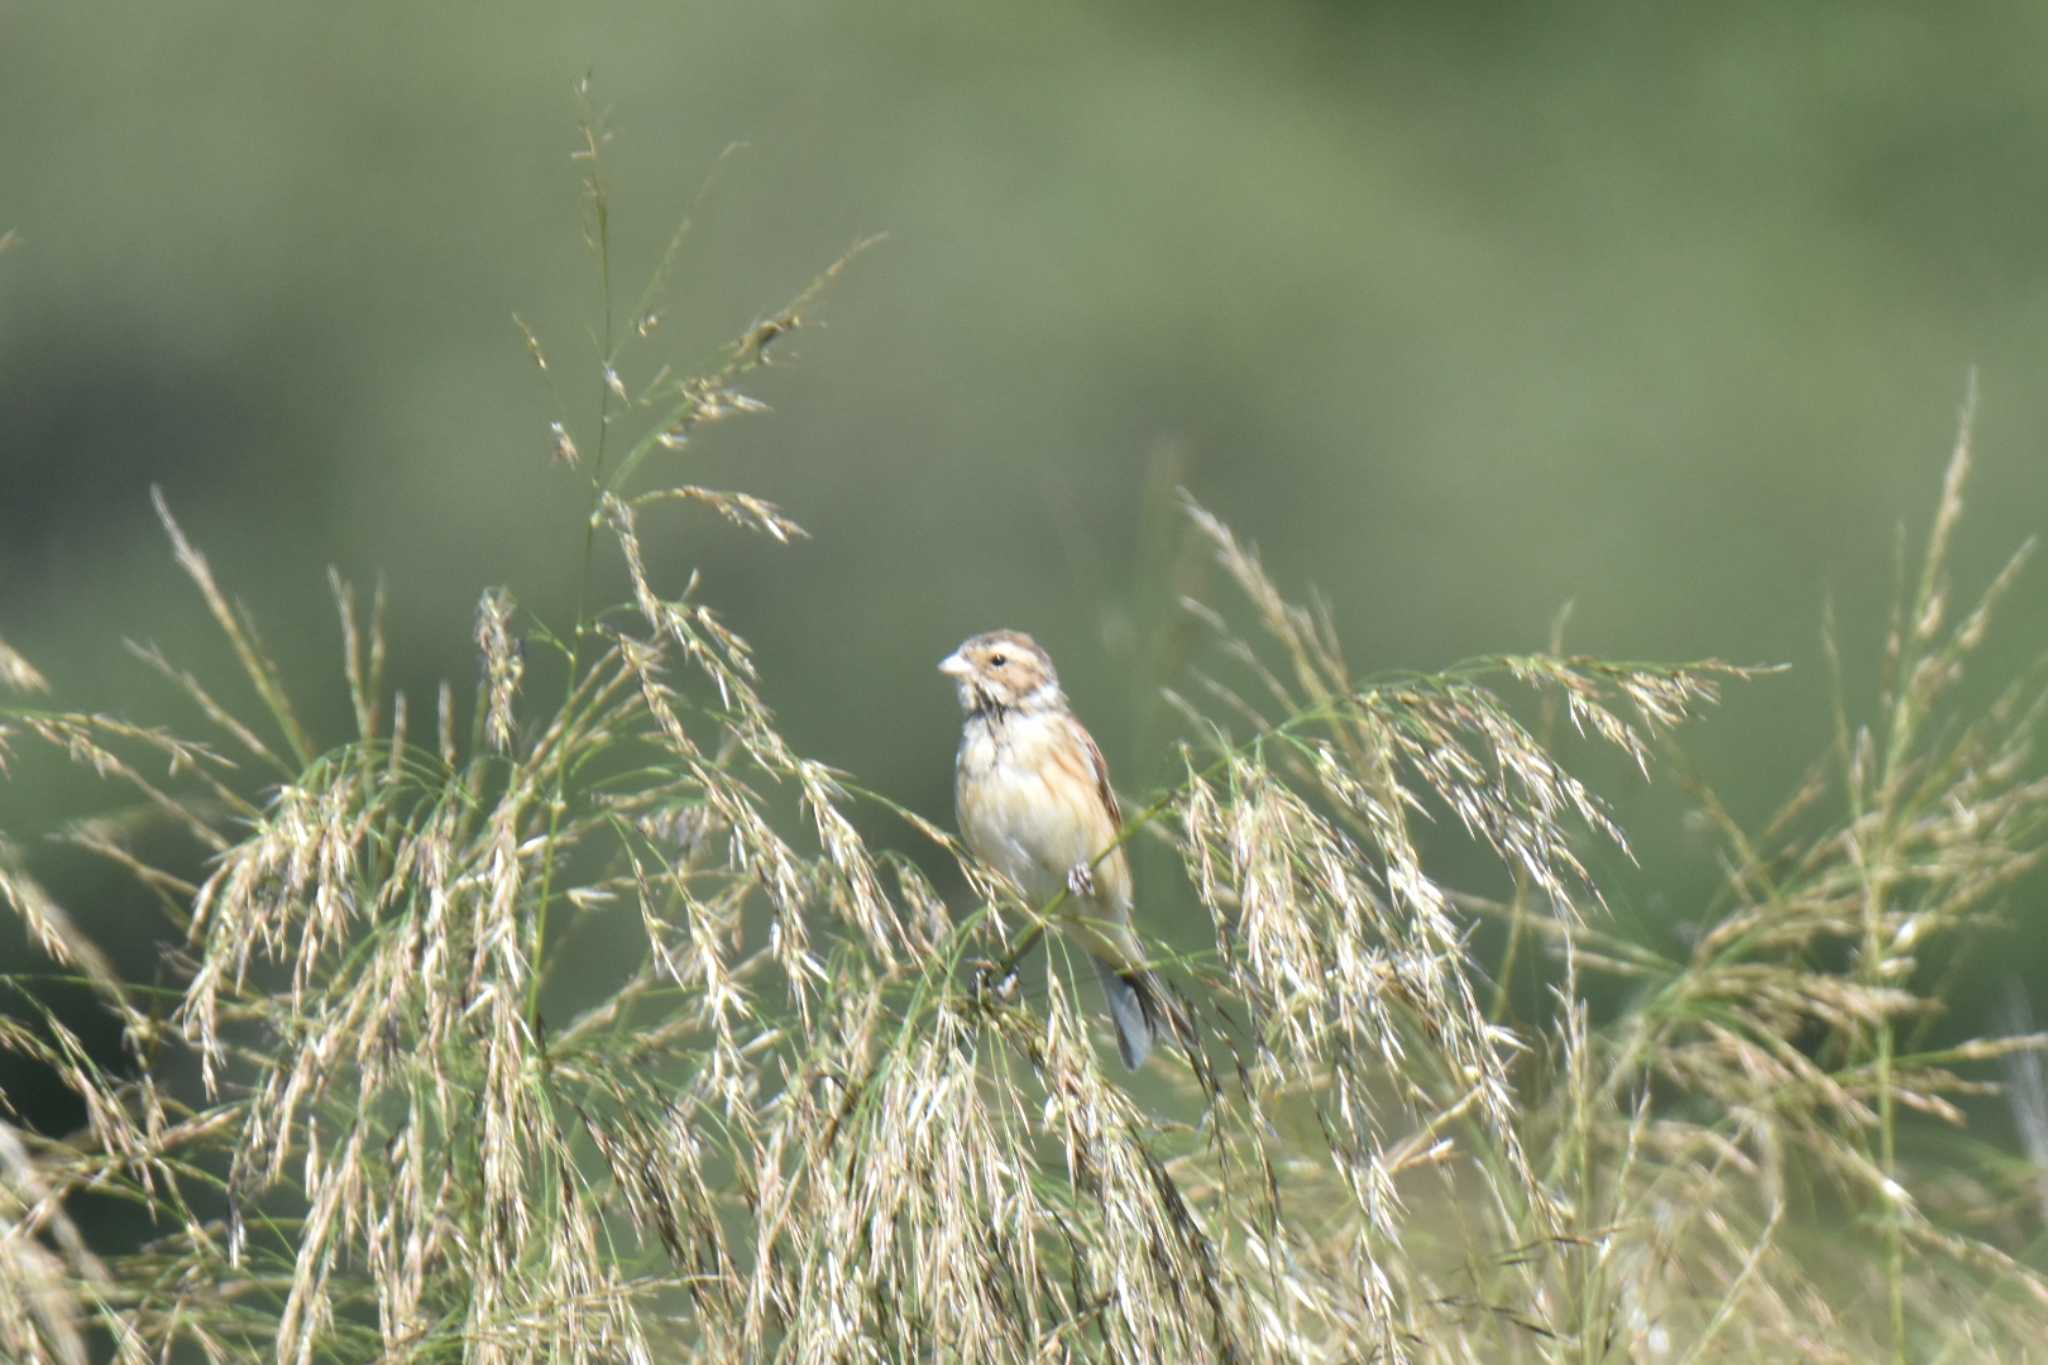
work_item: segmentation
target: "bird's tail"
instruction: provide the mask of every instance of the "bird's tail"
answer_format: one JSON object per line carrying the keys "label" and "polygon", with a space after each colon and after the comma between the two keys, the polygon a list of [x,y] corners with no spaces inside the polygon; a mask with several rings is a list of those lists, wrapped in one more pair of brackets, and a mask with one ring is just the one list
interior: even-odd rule
{"label": "bird's tail", "polygon": [[1107,959],[1097,956],[1094,961],[1106,995],[1121,1057],[1126,1067],[1134,1070],[1140,1067],[1148,1057],[1165,1016],[1163,986],[1151,972],[1144,970],[1126,971]]}

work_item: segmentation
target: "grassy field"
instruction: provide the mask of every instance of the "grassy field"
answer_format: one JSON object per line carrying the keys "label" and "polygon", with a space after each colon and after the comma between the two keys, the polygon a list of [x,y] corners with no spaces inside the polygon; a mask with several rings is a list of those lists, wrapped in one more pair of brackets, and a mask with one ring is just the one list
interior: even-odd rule
{"label": "grassy field", "polygon": [[[614,260],[604,132],[587,112],[580,158],[584,231],[605,282],[594,346],[526,331],[557,416],[547,438],[583,544],[572,615],[547,620],[478,572],[477,681],[410,696],[390,686],[385,597],[332,576],[339,667],[295,677],[159,495],[165,543],[239,661],[239,677],[194,677],[170,648],[134,650],[204,721],[188,735],[66,705],[24,656],[0,643],[0,759],[49,748],[123,793],[62,834],[143,888],[172,949],[149,980],[126,975],[41,885],[30,846],[0,841],[0,897],[40,950],[1,975],[0,1044],[73,1096],[84,1122],[54,1133],[0,1114],[0,1352],[13,1359],[566,1360],[2029,1360],[2045,1355],[2048,1108],[2026,982],[2013,980],[2002,1033],[1960,1038],[1941,1028],[1943,992],[2009,941],[2048,833],[2040,668],[1962,685],[2004,612],[2031,594],[2024,547],[1985,583],[1950,582],[1972,467],[1972,396],[1875,658],[1827,646],[1836,676],[1806,779],[1756,822],[1720,803],[1686,750],[1688,721],[1731,689],[1771,687],[1769,661],[1646,663],[1575,656],[1561,617],[1549,648],[1414,672],[1358,671],[1324,600],[1289,585],[1161,463],[1141,515],[1154,614],[1140,623],[1163,783],[1123,793],[1150,901],[1198,905],[1174,925],[1140,917],[1186,1027],[1139,1076],[1118,1069],[1056,902],[1032,906],[967,859],[948,828],[795,749],[768,704],[746,630],[694,577],[654,568],[649,541],[714,516],[783,545],[806,532],[760,497],[690,484],[686,453],[726,421],[762,421],[750,389],[808,327],[857,249],[699,368],[674,370],[656,327],[673,263]],[[1713,896],[1650,925],[1607,904],[1608,868],[1654,886],[1590,772],[1681,789],[1721,873]],[[118,1062],[95,1053],[49,1000],[82,988],[121,1032]],[[1489,888],[1452,886],[1437,869],[1446,843],[1470,843],[1495,865]],[[354,729],[323,734],[302,697],[341,677]],[[816,658],[833,688],[864,684]]]}

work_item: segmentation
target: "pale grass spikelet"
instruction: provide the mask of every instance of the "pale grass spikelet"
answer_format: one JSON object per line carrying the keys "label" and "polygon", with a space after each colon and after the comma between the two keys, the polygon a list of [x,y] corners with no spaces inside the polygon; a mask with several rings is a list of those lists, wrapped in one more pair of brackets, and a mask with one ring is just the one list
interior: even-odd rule
{"label": "pale grass spikelet", "polygon": [[0,683],[19,692],[47,692],[50,687],[45,677],[19,652],[0,639]]}
{"label": "pale grass spikelet", "polygon": [[513,315],[513,321],[520,332],[529,355],[538,370],[545,373],[549,370],[549,362],[544,349],[535,331],[516,311]]}
{"label": "pale grass spikelet", "polygon": [[16,1360],[50,1362],[54,1365],[84,1365],[91,1357],[86,1329],[88,1300],[113,1288],[107,1268],[89,1248],[82,1232],[65,1212],[23,1131],[0,1119],[0,1349]]}
{"label": "pale grass spikelet", "polygon": [[274,721],[281,727],[294,754],[302,761],[310,761],[314,751],[275,665],[262,648],[251,623],[231,605],[217,584],[208,561],[190,542],[172,515],[160,487],[151,487],[151,497],[160,521],[170,538],[177,563],[197,587],[208,610],[231,645],[245,673],[262,698]]}
{"label": "pale grass spikelet", "polygon": [[567,467],[576,467],[581,463],[582,457],[579,449],[564,423],[558,420],[550,423],[548,431],[550,455],[555,464]]}
{"label": "pale grass spikelet", "polygon": [[[129,651],[178,688],[202,710],[209,722],[233,740],[244,752],[268,766],[288,774],[292,771],[255,732],[236,717],[192,674],[171,664],[157,647],[142,645],[127,641]],[[221,794],[246,810],[246,801],[224,790]]]}
{"label": "pale grass spikelet", "polygon": [[773,504],[742,492],[727,492],[692,486],[679,486],[643,494],[633,500],[635,507],[663,501],[685,501],[699,503],[710,507],[729,522],[744,529],[757,530],[784,544],[797,538],[808,538],[808,533]]}
{"label": "pale grass spikelet", "polygon": [[479,601],[475,639],[483,657],[487,695],[486,738],[492,747],[502,752],[510,749],[516,728],[514,712],[524,671],[523,651],[513,638],[511,626],[516,604],[505,589],[487,589]]}
{"label": "pale grass spikelet", "polygon": [[73,919],[28,870],[19,850],[6,837],[0,835],[0,902],[20,918],[35,944],[55,962],[76,967],[109,1002],[133,1021],[139,1018],[114,967],[97,945],[78,929]]}
{"label": "pale grass spikelet", "polygon": [[[199,812],[209,804],[240,813],[248,804],[226,787],[216,774],[233,766],[214,751],[154,727],[140,727],[107,715],[41,712],[19,713],[22,729],[66,753],[73,763],[88,768],[101,778],[118,782],[138,793],[155,812],[213,853],[229,848],[231,841],[208,823]],[[170,779],[196,779],[204,793],[203,798],[180,800],[144,774],[123,748],[165,763]]]}

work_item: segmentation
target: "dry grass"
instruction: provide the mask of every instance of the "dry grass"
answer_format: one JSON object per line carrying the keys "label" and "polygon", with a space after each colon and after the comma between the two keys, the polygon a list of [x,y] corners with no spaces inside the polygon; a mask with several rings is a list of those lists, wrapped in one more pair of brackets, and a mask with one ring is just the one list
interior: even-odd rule
{"label": "dry grass", "polygon": [[[1839,717],[1832,746],[1782,813],[1754,832],[1699,792],[1726,845],[1727,881],[1690,953],[1674,957],[1618,933],[1587,870],[1588,840],[1627,849],[1611,814],[1509,703],[1518,692],[1649,772],[1667,733],[1747,669],[1515,655],[1402,677],[1354,675],[1325,608],[1295,604],[1214,514],[1185,502],[1185,540],[1233,589],[1229,605],[1181,604],[1216,666],[1170,696],[1186,724],[1180,775],[1130,825],[1173,848],[1214,932],[1159,959],[1185,997],[1183,1048],[1136,1087],[1112,1070],[1064,971],[1038,996],[1003,979],[1060,906],[1023,907],[969,866],[970,897],[948,905],[922,867],[959,853],[947,832],[901,811],[925,858],[869,847],[850,821],[846,779],[789,749],[761,698],[748,646],[688,584],[657,583],[639,552],[642,520],[700,507],[783,542],[802,529],[753,496],[638,481],[707,423],[758,409],[740,388],[839,268],[746,333],[707,375],[626,383],[651,328],[604,340],[598,421],[580,444],[565,417],[548,436],[567,476],[589,481],[589,557],[616,552],[632,580],[630,614],[589,612],[557,636],[487,588],[475,621],[482,671],[466,732],[445,686],[427,723],[384,685],[383,613],[334,580],[356,732],[336,742],[302,723],[288,683],[160,501],[173,552],[231,643],[264,714],[237,718],[202,681],[145,655],[218,731],[204,744],[106,717],[10,707],[0,741],[40,740],[135,790],[209,859],[200,885],[143,864],[111,825],[71,834],[151,887],[180,943],[169,1001],[124,982],[2,842],[0,892],[55,967],[3,978],[29,1010],[0,1040],[60,1078],[87,1106],[87,1127],[56,1138],[0,1123],[0,1352],[14,1359],[912,1360],[2027,1359],[2048,1326],[2048,1285],[2030,1262],[2040,1186],[1906,1154],[1910,1121],[1955,1122],[2005,1065],[2024,1083],[2039,1034],[1926,1045],[1940,964],[1981,933],[2043,849],[2048,790],[2028,747],[2044,701],[2032,674],[1977,717],[1953,715],[1952,690],[2023,556],[1953,623],[1944,571],[1970,462],[1965,421],[1918,580],[1895,625],[1877,717]],[[541,1017],[548,966],[588,921],[628,914],[645,948],[573,1019]],[[1520,888],[1505,904],[1454,892],[1432,876],[1415,831],[1425,818],[1465,830]],[[88,985],[125,1028],[132,1064],[110,1075],[34,994],[50,973]],[[86,1191],[132,1199],[155,1215],[154,1240],[118,1255],[94,1251],[70,1212]],[[592,117],[583,156],[589,237],[609,275],[604,133]],[[560,655],[563,695],[531,696],[522,644]],[[1539,972],[1554,1008],[1538,1018],[1507,1013],[1514,973]],[[1629,985],[1628,1007],[1596,1022],[1587,1004],[1601,975]],[[0,643],[0,682],[39,689],[34,668]],[[1504,956],[1479,960],[1474,925],[1504,920]],[[657,307],[666,260],[633,317]]]}

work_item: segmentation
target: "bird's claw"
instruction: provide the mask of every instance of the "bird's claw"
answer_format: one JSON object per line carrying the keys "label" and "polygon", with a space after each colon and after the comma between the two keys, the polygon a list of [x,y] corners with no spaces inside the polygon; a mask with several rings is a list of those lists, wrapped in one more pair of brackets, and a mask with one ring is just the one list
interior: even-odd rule
{"label": "bird's claw", "polygon": [[1067,873],[1067,886],[1072,895],[1083,898],[1092,898],[1095,893],[1095,882],[1091,867],[1085,863],[1077,863]]}
{"label": "bird's claw", "polygon": [[1014,967],[998,978],[996,974],[998,963],[982,962],[976,965],[973,975],[973,990],[976,998],[1002,1000],[1013,994],[1019,983],[1019,973]]}

